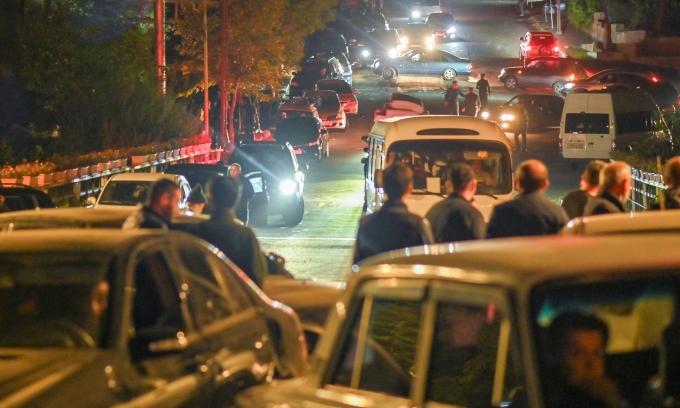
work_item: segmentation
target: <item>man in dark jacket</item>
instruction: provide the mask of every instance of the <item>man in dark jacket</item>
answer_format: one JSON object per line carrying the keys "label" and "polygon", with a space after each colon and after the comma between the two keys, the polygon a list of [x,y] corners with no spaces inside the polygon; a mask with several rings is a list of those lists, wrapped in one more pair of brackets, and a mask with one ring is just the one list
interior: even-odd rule
{"label": "man in dark jacket", "polygon": [[517,189],[520,193],[514,200],[497,205],[493,212],[487,228],[487,238],[497,238],[519,236],[533,236],[557,234],[567,222],[568,218],[564,209],[545,198],[543,193],[549,187],[548,170],[544,164],[537,160],[527,160],[519,165],[516,174]]}
{"label": "man in dark jacket", "polygon": [[401,162],[395,162],[385,169],[382,176],[384,188],[388,199],[378,211],[362,218],[358,229],[353,261],[355,264],[371,256],[397,249],[433,243],[432,233],[428,222],[419,216],[409,212],[402,200],[406,196],[411,193],[413,186],[413,171]]}
{"label": "man in dark jacket", "polygon": [[253,187],[249,180],[241,174],[241,165],[235,163],[230,166],[229,173],[230,176],[239,183],[241,192],[240,198],[237,201],[235,209],[235,216],[245,224],[248,222],[248,204],[255,194]]}
{"label": "man in dark jacket", "polygon": [[179,202],[181,198],[181,192],[179,187],[173,180],[167,179],[160,179],[151,186],[147,202],[139,211],[136,211],[127,218],[123,225],[123,229],[133,229],[138,228],[167,230],[171,225],[172,217],[179,214]]}
{"label": "man in dark jacket", "polygon": [[[527,144],[526,142],[529,124],[529,115],[525,103],[521,98],[516,105],[516,112],[517,114],[515,120],[516,120],[514,132],[515,150],[521,150],[525,152],[527,151]],[[520,146],[519,138],[520,134],[522,137],[522,145]]]}
{"label": "man in dark jacket", "polygon": [[[664,181],[668,188],[663,191],[664,205],[663,209],[680,209],[680,156],[677,156],[668,160],[664,168]],[[661,209],[661,202],[652,205],[649,209],[652,210],[657,210]]]}
{"label": "man in dark jacket", "polygon": [[466,116],[475,117],[477,116],[480,106],[480,99],[478,95],[474,93],[474,88],[469,86],[469,92],[465,95],[462,107],[461,114]]}
{"label": "man in dark jacket", "polygon": [[451,87],[447,89],[444,100],[447,110],[450,115],[459,115],[459,107],[458,98],[463,96],[463,95],[458,87],[458,82],[454,80],[452,83]]}
{"label": "man in dark jacket", "polygon": [[632,176],[630,166],[624,162],[620,161],[615,161],[604,168],[600,174],[600,187],[599,194],[588,202],[584,209],[584,216],[627,212],[625,204],[630,196],[632,184]]}
{"label": "man in dark jacket", "polygon": [[575,191],[569,192],[563,199],[561,205],[565,210],[570,219],[583,216],[584,209],[590,198],[597,196],[599,189],[599,179],[601,170],[606,166],[606,163],[600,160],[592,160],[586,167],[584,172],[581,177],[580,184],[580,189]]}
{"label": "man in dark jacket", "polygon": [[456,163],[449,169],[445,183],[446,189],[449,196],[444,200],[434,205],[426,215],[433,232],[434,238],[437,243],[462,241],[478,239],[484,239],[486,226],[482,215],[476,207],[472,204],[474,195],[477,189],[477,182],[474,171],[471,166],[461,163]]}
{"label": "man in dark jacket", "polygon": [[481,104],[481,110],[486,110],[488,103],[488,99],[491,94],[491,89],[488,81],[485,77],[485,73],[482,73],[480,79],[477,83],[476,87],[479,92],[479,96]]}
{"label": "man in dark jacket", "polygon": [[251,229],[235,221],[233,210],[239,195],[239,186],[237,181],[232,178],[218,177],[208,183],[208,205],[211,210],[211,219],[194,225],[188,231],[218,248],[252,280],[257,284],[261,285],[264,277],[267,273],[266,262],[254,233]]}

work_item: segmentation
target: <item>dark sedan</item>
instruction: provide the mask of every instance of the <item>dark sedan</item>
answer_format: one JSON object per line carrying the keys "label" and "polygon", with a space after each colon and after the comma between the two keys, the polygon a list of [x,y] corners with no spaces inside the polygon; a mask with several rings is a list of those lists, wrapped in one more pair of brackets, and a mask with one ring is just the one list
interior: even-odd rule
{"label": "dark sedan", "polygon": [[274,135],[276,141],[283,144],[288,143],[293,147],[295,154],[300,162],[304,164],[312,162],[322,163],[325,157],[329,156],[329,141],[328,132],[319,117],[296,117],[283,119],[279,124]]}
{"label": "dark sedan", "polygon": [[522,94],[514,97],[505,103],[495,108],[491,108],[481,114],[482,118],[497,122],[502,129],[508,131],[513,131],[516,125],[517,111],[517,106],[520,101],[523,103],[529,115],[529,127],[532,129],[539,129],[544,127],[559,126],[564,105],[564,99],[556,95],[536,94]]}
{"label": "dark sedan", "polygon": [[385,61],[375,60],[373,70],[382,69],[383,78],[390,80],[395,78],[400,75],[425,76],[429,76],[442,77],[446,80],[453,80],[459,75],[470,75],[472,71],[472,64],[470,60],[465,58],[461,58],[451,53],[440,50],[426,50],[416,49],[408,52],[402,56]]}
{"label": "dark sedan", "polygon": [[306,369],[305,346],[299,320],[290,308],[274,302],[254,289],[241,272],[218,251],[193,237],[182,233],[144,230],[112,232],[108,230],[59,230],[18,231],[0,236],[0,353],[0,370],[3,374],[0,390],[0,405],[16,407],[85,407],[142,406],[171,407],[228,406],[236,392],[253,384],[265,382],[273,375],[302,375]]}
{"label": "dark sedan", "polygon": [[568,58],[546,57],[534,58],[526,67],[519,66],[506,68],[502,69],[498,79],[504,84],[507,89],[512,90],[531,87],[542,88],[551,88],[556,94],[561,95],[561,92],[567,82],[577,79],[585,77],[585,72],[580,66],[578,61]]}
{"label": "dark sedan", "polygon": [[56,208],[55,204],[46,192],[38,189],[18,184],[0,184],[0,194],[4,199],[4,203],[0,201],[0,213],[5,212],[31,209],[50,208]]}

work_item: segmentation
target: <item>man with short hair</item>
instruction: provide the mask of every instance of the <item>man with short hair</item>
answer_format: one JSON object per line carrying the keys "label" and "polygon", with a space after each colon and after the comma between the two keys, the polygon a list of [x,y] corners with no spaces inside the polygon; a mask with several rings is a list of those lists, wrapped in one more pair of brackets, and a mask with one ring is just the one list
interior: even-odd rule
{"label": "man with short hair", "polygon": [[486,226],[482,215],[473,204],[473,197],[476,192],[478,182],[471,166],[463,163],[456,163],[449,169],[445,183],[446,190],[449,195],[446,199],[434,205],[425,216],[432,228],[434,238],[437,243],[484,239]]}
{"label": "man with short hair", "polygon": [[580,189],[575,191],[569,192],[563,199],[561,205],[565,210],[570,219],[583,216],[585,207],[590,198],[594,197],[598,194],[599,186],[599,179],[601,170],[606,166],[606,163],[600,160],[594,160],[589,162],[581,176],[580,185]]}
{"label": "man with short hair", "polygon": [[469,87],[468,90],[469,91],[465,96],[463,102],[461,113],[463,115],[472,117],[476,117],[478,113],[480,106],[480,99],[478,95],[474,93],[474,87]]}
{"label": "man with short hair", "polygon": [[488,81],[485,77],[485,73],[482,73],[480,79],[477,83],[476,87],[479,91],[479,95],[481,106],[482,111],[486,109],[488,104],[488,99],[491,94],[491,89]]}
{"label": "man with short hair", "polygon": [[515,178],[516,178],[517,189],[520,193],[514,200],[500,204],[495,207],[487,228],[487,238],[497,238],[519,236],[532,236],[557,234],[567,222],[568,218],[564,209],[545,198],[543,194],[549,187],[548,169],[541,161],[531,159],[521,163],[517,169]]}
{"label": "man with short hair", "polygon": [[129,216],[123,224],[123,229],[145,228],[146,229],[161,229],[166,230],[171,226],[173,216],[179,215],[179,202],[181,199],[181,192],[179,186],[172,180],[164,178],[155,182],[151,187],[146,204],[139,210]]}
{"label": "man with short hair", "polygon": [[459,115],[459,107],[458,98],[463,96],[463,95],[458,87],[458,82],[454,80],[450,88],[448,88],[445,94],[444,102],[446,106],[448,111],[447,113],[451,115]]}
{"label": "man with short hair", "polygon": [[267,274],[266,261],[260,249],[259,242],[251,229],[235,221],[233,210],[239,195],[239,186],[237,181],[228,177],[218,177],[208,182],[208,200],[211,211],[210,219],[194,225],[187,231],[218,248],[254,282],[261,286],[263,279]]}
{"label": "man with short hair", "polygon": [[196,184],[192,190],[186,201],[187,203],[187,209],[194,215],[198,215],[202,214],[204,210],[207,203],[207,199],[204,193],[203,188],[201,184]]}
{"label": "man with short hair", "polygon": [[[680,156],[676,156],[667,161],[664,167],[664,182],[669,188],[663,191],[664,199],[664,209],[680,209]],[[655,203],[650,208],[650,210],[656,210],[661,209],[661,203]]]}
{"label": "man with short hair", "polygon": [[230,165],[229,176],[238,182],[240,186],[241,195],[236,204],[235,211],[236,218],[240,220],[246,225],[248,221],[248,204],[255,194],[253,187],[249,180],[241,174],[241,166],[237,163],[235,163]]}
{"label": "man with short hair", "polygon": [[385,168],[382,174],[383,184],[387,199],[379,210],[362,218],[358,229],[354,252],[353,263],[355,264],[374,255],[393,250],[433,243],[432,233],[428,221],[408,211],[402,199],[411,193],[413,186],[413,171],[402,163],[396,162]]}
{"label": "man with short hair", "polygon": [[631,194],[632,182],[632,175],[630,166],[626,163],[621,161],[616,161],[602,168],[600,175],[600,182],[599,193],[588,202],[584,209],[584,216],[627,212],[625,204]]}

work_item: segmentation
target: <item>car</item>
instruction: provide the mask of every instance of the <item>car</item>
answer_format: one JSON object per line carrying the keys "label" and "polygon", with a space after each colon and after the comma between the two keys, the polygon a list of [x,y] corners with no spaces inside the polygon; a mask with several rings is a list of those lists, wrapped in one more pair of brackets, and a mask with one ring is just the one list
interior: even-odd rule
{"label": "car", "polygon": [[345,79],[344,75],[344,71],[340,62],[337,58],[325,58],[321,56],[317,57],[310,57],[303,63],[299,71],[293,72],[293,76],[287,88],[286,93],[288,98],[298,97],[303,95],[305,90],[309,90],[313,89],[317,81],[324,79]]}
{"label": "car", "polygon": [[283,119],[279,124],[274,135],[274,137],[278,143],[290,143],[298,159],[301,163],[308,164],[312,162],[322,163],[324,158],[328,157],[330,152],[328,132],[320,118],[303,117]]}
{"label": "car", "polygon": [[507,131],[514,131],[516,125],[515,118],[517,115],[517,103],[522,102],[529,115],[528,120],[530,129],[539,129],[545,127],[555,127],[560,125],[563,107],[565,103],[564,99],[556,95],[528,93],[515,96],[500,106],[485,111],[481,113],[482,118],[494,121],[503,129]]}
{"label": "car", "polygon": [[357,115],[359,103],[356,96],[359,92],[359,90],[353,88],[343,80],[335,80],[330,79],[326,80],[319,80],[316,85],[316,90],[327,90],[336,92],[340,100],[343,109],[346,114]]}
{"label": "car", "polygon": [[[303,96],[303,95],[290,98],[279,105],[277,114],[274,120],[271,121],[270,128],[271,132],[275,132],[279,122],[287,118],[302,117],[319,117],[317,108],[314,102]],[[344,82],[342,79],[338,81]]]}
{"label": "car", "polygon": [[151,186],[157,181],[164,179],[168,179],[174,181],[180,188],[181,197],[179,203],[180,210],[184,211],[186,208],[186,200],[191,192],[191,186],[184,176],[172,174],[152,173],[118,173],[109,178],[98,198],[88,197],[88,204],[96,208],[101,207],[122,208],[140,205],[146,203]]}
{"label": "car", "polygon": [[565,84],[561,92],[562,96],[566,97],[568,93],[606,89],[615,86],[625,86],[636,87],[648,92],[660,107],[663,111],[674,111],[680,103],[680,96],[678,91],[672,83],[661,79],[656,74],[645,72],[635,72],[614,68],[601,71],[587,78],[571,81]]}
{"label": "car", "polygon": [[[680,324],[675,318],[680,302],[680,234],[645,235],[567,238],[561,237],[514,238],[410,248],[372,257],[359,265],[328,319],[325,332],[310,359],[310,369],[305,376],[246,389],[237,396],[236,405],[241,408],[286,407],[517,407],[530,408],[572,406],[552,402],[566,396],[587,398],[588,384],[562,392],[567,380],[562,378],[580,368],[607,383],[608,395],[617,395],[616,389],[628,406],[663,406],[648,402],[651,385],[659,402],[677,395],[659,384],[679,383],[676,375]],[[576,353],[592,353],[588,363],[570,365]],[[573,337],[589,336],[589,350]]]}
{"label": "car", "polygon": [[380,59],[391,58],[399,56],[404,49],[405,45],[400,43],[400,37],[396,29],[377,29],[371,31],[366,34],[361,42],[357,44],[357,58],[362,66],[366,67],[370,67],[375,59]]}
{"label": "car", "polygon": [[229,175],[229,166],[221,164],[186,163],[177,163],[169,166],[162,172],[165,174],[171,174],[184,176],[192,189],[198,184],[204,187],[212,179],[216,177],[224,177]]}
{"label": "car", "polygon": [[[250,215],[251,225],[263,227],[267,225],[269,215],[281,215],[286,225],[291,226],[299,224],[303,218],[304,212],[304,199],[303,195],[305,178],[292,147],[288,143],[275,142],[242,142],[230,156],[228,164],[236,163],[241,165],[243,175],[249,179],[255,191],[255,195],[251,201],[253,204]],[[283,129],[284,133],[288,129],[284,125]],[[287,119],[283,122],[298,119]]]}
{"label": "car", "polygon": [[535,87],[536,88],[551,88],[555,94],[559,95],[566,83],[575,79],[585,77],[585,72],[581,67],[578,61],[568,58],[546,57],[542,57],[533,59],[526,67],[520,66],[502,68],[498,80],[504,84],[506,88],[513,91],[519,88]]}
{"label": "car", "polygon": [[348,44],[344,36],[337,30],[331,27],[324,28],[326,29],[316,31],[306,38],[303,47],[304,56],[312,56],[321,53],[342,53],[349,54],[349,49]]}
{"label": "car", "polygon": [[96,406],[205,406],[228,405],[237,391],[254,384],[269,381],[274,376],[301,376],[306,370],[306,348],[300,322],[292,309],[272,300],[255,288],[249,279],[217,249],[190,235],[173,231],[135,230],[127,231],[59,229],[24,231],[0,235],[0,262],[3,266],[0,290],[0,370],[3,374],[4,391],[0,401],[3,405],[43,407]]}
{"label": "car", "polygon": [[560,57],[561,49],[554,35],[549,32],[527,32],[524,36],[520,37],[519,53],[519,57],[526,66],[530,59],[537,57]]}
{"label": "car", "polygon": [[307,92],[305,96],[315,101],[316,106],[323,124],[328,129],[339,129],[343,131],[347,129],[347,119],[339,98],[337,93],[335,91],[327,90],[316,90],[318,91]]}
{"label": "car", "polygon": [[33,209],[52,208],[57,208],[53,201],[47,193],[36,188],[30,187],[20,184],[0,184],[0,185],[0,196],[4,197],[4,207],[0,205],[0,213],[5,212]]}
{"label": "car", "polygon": [[353,82],[353,76],[352,63],[350,63],[345,53],[323,53],[321,54],[317,54],[315,58],[322,58],[328,61],[329,64],[335,65],[337,63],[332,60],[336,59],[341,69],[341,78],[351,86],[352,86]]}
{"label": "car", "polygon": [[408,5],[408,19],[409,23],[414,22],[420,22],[424,21],[431,13],[440,12],[441,8],[440,1],[438,0],[409,0]]}
{"label": "car", "polygon": [[434,42],[433,29],[426,23],[409,23],[403,30],[400,37],[400,41],[405,50],[420,48],[428,49],[429,50],[433,49]]}
{"label": "car", "polygon": [[456,21],[451,13],[440,12],[436,13],[431,13],[428,17],[426,22],[432,27],[435,39],[439,38],[445,40],[453,40],[456,36]]}
{"label": "car", "polygon": [[400,75],[441,77],[446,80],[453,80],[460,75],[470,75],[472,72],[472,64],[470,60],[466,58],[461,58],[449,52],[440,50],[432,50],[416,49],[408,52],[402,56],[384,61],[377,60],[374,64],[374,69],[382,68],[382,74],[383,78],[390,80],[395,78]]}
{"label": "car", "polygon": [[580,217],[572,219],[561,231],[561,235],[607,235],[630,234],[656,233],[661,232],[675,233],[680,232],[680,211],[670,210],[665,211],[640,211]]}

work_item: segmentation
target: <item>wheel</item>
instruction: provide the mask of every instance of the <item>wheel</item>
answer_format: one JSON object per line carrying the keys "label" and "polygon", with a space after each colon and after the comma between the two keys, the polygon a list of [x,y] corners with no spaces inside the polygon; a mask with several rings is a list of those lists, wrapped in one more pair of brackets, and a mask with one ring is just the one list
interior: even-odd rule
{"label": "wheel", "polygon": [[517,81],[516,77],[512,76],[510,76],[506,78],[504,82],[505,87],[509,90],[515,90],[517,87]]}
{"label": "wheel", "polygon": [[557,96],[562,96],[561,92],[564,88],[565,84],[564,82],[557,82],[552,85],[552,88],[555,94],[559,95]]}
{"label": "wheel", "polygon": [[391,67],[388,67],[383,70],[383,78],[389,80],[395,79],[397,76],[397,72],[395,68]]}
{"label": "wheel", "polygon": [[283,220],[287,226],[294,226],[300,223],[303,217],[304,213],[304,199],[300,196],[300,200],[295,207],[283,213]]}
{"label": "wheel", "polygon": [[442,75],[445,80],[453,80],[456,78],[457,74],[452,68],[448,68],[444,70],[443,75]]}
{"label": "wheel", "polygon": [[268,214],[267,206],[265,203],[261,205],[256,205],[249,208],[249,215],[248,224],[257,227],[266,227],[268,222],[267,218]]}

